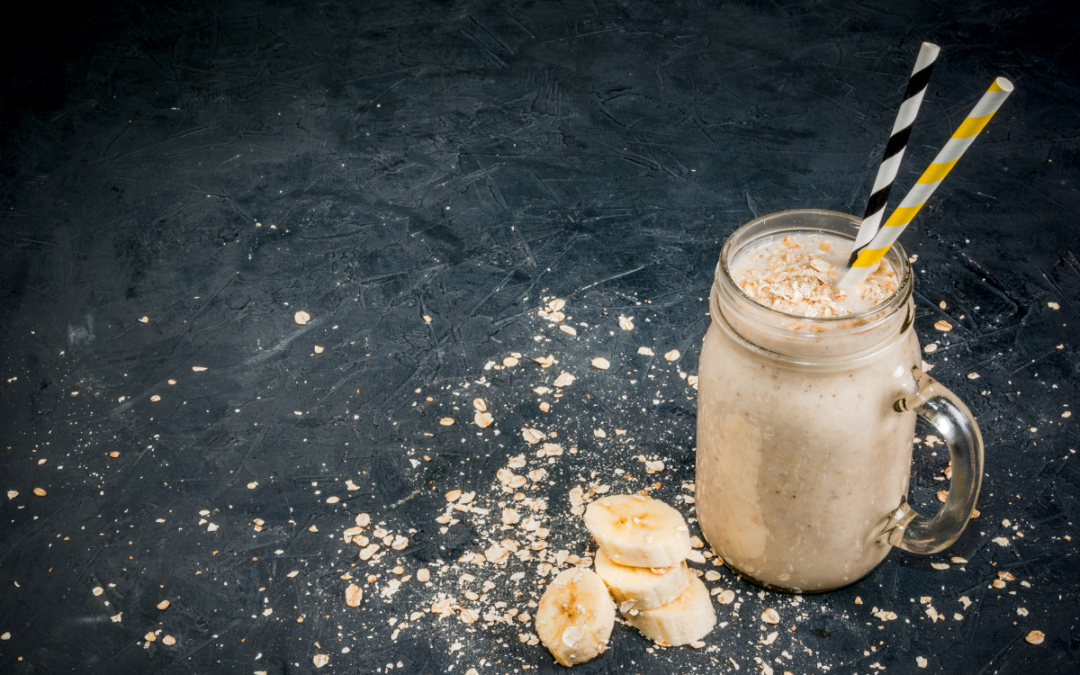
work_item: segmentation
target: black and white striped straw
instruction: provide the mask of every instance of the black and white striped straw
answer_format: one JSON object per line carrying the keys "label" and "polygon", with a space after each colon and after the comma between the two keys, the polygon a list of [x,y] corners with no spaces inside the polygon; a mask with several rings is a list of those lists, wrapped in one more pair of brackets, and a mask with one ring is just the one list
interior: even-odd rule
{"label": "black and white striped straw", "polygon": [[871,241],[879,229],[889,196],[905,151],[912,126],[921,105],[935,61],[940,51],[939,46],[924,42],[920,50],[886,148],[882,162],[879,167],[871,195],[851,255],[849,266],[855,261],[860,250]]}

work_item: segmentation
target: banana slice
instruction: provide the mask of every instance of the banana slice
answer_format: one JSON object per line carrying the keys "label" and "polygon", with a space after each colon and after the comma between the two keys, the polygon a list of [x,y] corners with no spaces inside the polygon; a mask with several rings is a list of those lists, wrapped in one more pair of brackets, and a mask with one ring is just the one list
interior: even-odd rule
{"label": "banana slice", "polygon": [[673,508],[657,500],[637,495],[616,495],[593,502],[588,506],[584,515],[584,523],[604,552],[616,564],[637,567],[668,567],[677,565],[685,559],[691,550],[691,544],[687,526],[681,514]]}
{"label": "banana slice", "polygon": [[623,612],[633,609],[644,610],[656,608],[674,601],[685,591],[688,585],[688,579],[685,563],[665,568],[655,568],[633,567],[613,563],[603,551],[597,551],[595,558],[595,568]]}
{"label": "banana slice", "polygon": [[614,607],[603,580],[594,572],[580,568],[572,568],[561,573],[552,581],[541,598],[535,614],[535,623],[538,636],[559,664],[567,667],[588,661],[605,651],[615,620]]}
{"label": "banana slice", "polygon": [[663,606],[647,610],[632,609],[624,613],[625,620],[647,637],[660,644],[671,646],[685,645],[702,639],[712,630],[716,623],[716,617],[707,588],[702,581],[692,574],[688,573],[689,586],[675,601]]}

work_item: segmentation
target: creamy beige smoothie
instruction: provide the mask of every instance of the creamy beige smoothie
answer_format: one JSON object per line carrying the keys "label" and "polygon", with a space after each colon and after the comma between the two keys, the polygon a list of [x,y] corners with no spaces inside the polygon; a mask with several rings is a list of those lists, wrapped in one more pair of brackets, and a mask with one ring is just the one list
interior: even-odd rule
{"label": "creamy beige smoothie", "polygon": [[809,230],[755,239],[718,267],[711,303],[712,323],[705,338],[699,369],[696,505],[702,530],[716,554],[739,573],[773,588],[804,592],[830,590],[858,581],[884,559],[891,547],[877,540],[887,521],[907,494],[915,413],[894,411],[893,403],[916,389],[910,369],[922,362],[912,322],[911,285],[903,258],[886,259],[862,287],[845,294],[834,287],[851,252],[852,240],[829,232]]}

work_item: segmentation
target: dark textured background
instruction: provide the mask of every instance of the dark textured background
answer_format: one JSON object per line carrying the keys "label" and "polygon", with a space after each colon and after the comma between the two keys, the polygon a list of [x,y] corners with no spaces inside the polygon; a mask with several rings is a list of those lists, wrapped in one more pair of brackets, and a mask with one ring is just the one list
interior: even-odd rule
{"label": "dark textured background", "polygon": [[[848,590],[801,600],[762,594],[725,573],[720,585],[742,591],[742,611],[716,606],[722,622],[704,650],[655,650],[633,631],[617,625],[611,652],[576,673],[665,673],[786,671],[797,673],[1069,673],[1080,658],[1077,533],[1080,438],[1065,411],[1078,402],[1080,265],[1077,255],[1078,14],[1068,3],[1043,2],[387,2],[339,3],[145,2],[28,8],[28,20],[6,22],[0,141],[0,484],[0,521],[0,666],[2,673],[304,673],[319,647],[332,658],[324,672],[494,673],[559,671],[543,648],[519,643],[516,628],[469,629],[455,619],[423,618],[393,641],[387,620],[430,605],[432,595],[411,582],[386,603],[371,584],[361,609],[344,608],[340,574],[356,561],[354,547],[330,540],[362,510],[397,531],[415,530],[399,560],[409,570],[483,546],[465,523],[440,536],[435,520],[451,487],[489,497],[496,470],[525,449],[518,429],[536,423],[581,447],[552,466],[546,484],[554,547],[584,552],[587,540],[565,497],[593,471],[633,470],[624,490],[663,482],[656,495],[672,502],[692,476],[694,402],[681,373],[695,373],[713,267],[724,237],[755,215],[804,205],[861,213],[918,44],[930,40],[943,47],[893,198],[894,205],[996,75],[1013,79],[1017,90],[902,238],[916,266],[920,335],[941,342],[932,373],[970,403],[988,444],[981,516],[949,552],[971,562],[940,573],[926,559],[896,552],[871,576]],[[931,510],[944,458],[917,449],[911,496]],[[548,417],[539,413],[531,390],[565,367],[581,377]],[[536,316],[542,297],[564,297],[579,335],[575,340]],[[478,436],[467,403],[480,377],[497,425]],[[764,606],[781,606],[780,639],[760,645],[758,615]],[[667,461],[668,471],[647,477],[632,456],[644,450]],[[684,352],[678,364],[634,356],[638,345]],[[144,645],[142,635],[157,628],[178,638],[177,646]],[[628,428],[633,441],[593,438],[595,427]],[[482,370],[515,350],[525,355],[518,369]],[[948,619],[931,624],[918,602],[926,594]],[[1017,576],[1003,591],[989,587],[1000,569]],[[561,364],[545,372],[528,359],[549,353]],[[616,364],[607,374],[586,368],[596,354]],[[199,509],[211,510],[216,533],[197,526]],[[867,616],[874,606],[897,612],[896,622]],[[633,315],[637,329],[619,332],[617,315]],[[1034,628],[1047,634],[1039,647],[1022,640]],[[458,403],[458,427],[437,425]],[[930,328],[940,318],[957,326],[945,336]],[[302,328],[291,319],[299,308],[314,318]],[[976,602],[957,622],[962,594]]]}

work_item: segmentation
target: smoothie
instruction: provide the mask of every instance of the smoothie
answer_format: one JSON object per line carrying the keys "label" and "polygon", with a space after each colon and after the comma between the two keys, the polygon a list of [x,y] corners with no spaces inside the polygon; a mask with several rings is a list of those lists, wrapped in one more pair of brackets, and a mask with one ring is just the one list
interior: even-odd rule
{"label": "smoothie", "polygon": [[863,284],[849,292],[838,289],[836,283],[842,274],[852,248],[852,241],[829,233],[799,233],[790,235],[780,234],[763,239],[739,254],[731,268],[731,276],[741,291],[756,302],[771,309],[796,316],[830,318],[864,313],[893,295],[899,289],[896,274],[887,261],[882,261]]}
{"label": "smoothie", "polygon": [[921,362],[917,338],[911,327],[910,281],[902,255],[887,258],[862,286],[847,294],[834,287],[852,248],[852,240],[828,231],[802,231],[755,238],[721,262],[711,298],[712,322],[703,345],[699,374],[696,504],[702,530],[717,555],[737,572],[771,588],[800,592],[824,591],[854,583],[881,562],[891,548],[879,536],[907,493],[915,413],[894,411],[893,402],[917,389],[910,370]]}

